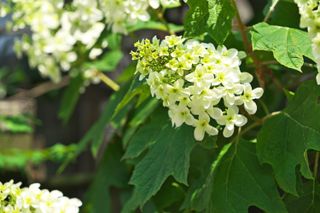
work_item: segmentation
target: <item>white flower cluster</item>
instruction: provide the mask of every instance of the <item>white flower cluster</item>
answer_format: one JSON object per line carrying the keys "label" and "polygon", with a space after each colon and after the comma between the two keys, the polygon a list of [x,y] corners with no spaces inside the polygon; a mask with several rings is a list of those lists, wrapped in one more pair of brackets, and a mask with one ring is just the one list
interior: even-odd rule
{"label": "white flower cluster", "polygon": [[300,26],[303,28],[307,28],[308,30],[309,35],[312,40],[312,46],[313,54],[316,60],[318,68],[318,73],[316,77],[317,83],[320,84],[320,1],[318,0],[295,0],[295,1],[299,8],[299,12],[301,16],[300,22]]}
{"label": "white flower cluster", "polygon": [[176,36],[167,36],[161,43],[156,37],[151,41],[147,39],[136,43],[137,51],[131,53],[134,60],[138,60],[137,71],[140,75],[140,80],[146,78],[146,82],[150,86],[151,94],[162,100],[164,106],[169,108],[169,115],[174,126],[178,127],[185,123],[195,127],[194,134],[195,139],[199,141],[203,140],[205,133],[212,135],[218,135],[218,130],[217,126],[224,126],[223,133],[224,137],[229,137],[233,135],[235,127],[240,127],[246,124],[247,118],[239,112],[239,106],[244,104],[244,108],[249,114],[253,114],[257,111],[257,106],[254,101],[262,96],[263,92],[262,88],[252,89],[250,83],[253,79],[252,75],[246,72],[241,72],[239,67],[241,63],[236,49],[228,49],[224,46],[220,46],[216,49],[212,44],[203,43],[193,40],[185,40],[184,38]]}
{"label": "white flower cluster", "polygon": [[115,32],[126,33],[126,24],[135,24],[138,20],[143,21],[148,21],[150,18],[148,11],[149,6],[155,9],[159,8],[161,4],[164,7],[172,7],[181,5],[179,0],[99,0],[101,5],[101,9],[103,12],[105,17],[108,24],[112,26],[112,31]]}
{"label": "white flower cluster", "polygon": [[79,212],[79,207],[82,205],[81,201],[75,198],[70,199],[64,196],[60,191],[54,190],[55,191],[42,190],[39,188],[40,184],[36,183],[29,186],[25,188],[21,188],[21,183],[15,183],[11,180],[10,182],[2,183],[0,181],[0,213],[58,213],[75,213]]}
{"label": "white flower cluster", "polygon": [[[100,39],[103,31],[111,28],[112,32],[117,33],[126,33],[126,26],[140,21],[147,21],[150,17],[147,10],[150,4],[154,8],[158,8],[160,5],[167,6],[179,4],[179,0],[73,0],[70,4],[66,4],[64,0],[11,0],[0,3],[1,10],[0,15],[5,15],[8,11],[9,6],[11,5],[12,21],[9,25],[12,30],[19,30],[27,27],[31,29],[32,36],[26,36],[20,41],[16,42],[15,49],[19,56],[25,51],[29,58],[30,65],[38,68],[42,75],[50,77],[52,80],[58,82],[61,77],[60,69],[68,71],[75,66],[80,67],[82,61],[93,60],[103,53],[103,49],[108,45],[107,41]],[[79,69],[76,69],[75,74],[79,73]],[[81,73],[87,70],[80,70]]]}

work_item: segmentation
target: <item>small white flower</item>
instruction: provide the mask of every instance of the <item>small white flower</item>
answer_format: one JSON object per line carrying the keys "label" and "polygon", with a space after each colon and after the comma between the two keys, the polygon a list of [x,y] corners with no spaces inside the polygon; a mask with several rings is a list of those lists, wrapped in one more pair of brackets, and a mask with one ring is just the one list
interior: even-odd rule
{"label": "small white flower", "polygon": [[200,114],[198,120],[196,120],[194,126],[195,126],[194,135],[195,139],[199,141],[202,141],[204,137],[205,133],[209,133],[208,134],[213,136],[218,134],[218,130],[214,127],[213,127],[209,124],[210,120],[210,117],[206,114]]}
{"label": "small white flower", "polygon": [[239,111],[237,107],[231,107],[229,108],[228,108],[225,115],[221,116],[217,119],[217,121],[220,125],[224,125],[225,126],[223,132],[224,137],[228,138],[229,137],[233,135],[235,126],[240,127],[246,124],[247,122],[247,118],[244,116],[240,114],[238,114],[238,110]]}
{"label": "small white flower", "polygon": [[95,59],[104,52],[103,51],[101,48],[92,48],[92,49],[89,53],[89,58],[93,60],[94,59]]}
{"label": "small white flower", "polygon": [[[64,0],[15,0],[1,3],[0,15],[5,15],[9,10],[12,15],[12,20],[9,24],[12,30],[19,30],[27,27],[32,31],[32,35],[25,35],[23,40],[15,43],[15,50],[20,57],[23,52],[27,54],[31,66],[39,69],[39,70],[44,77],[49,77],[55,82],[60,80],[60,67],[64,71],[70,71],[70,75],[74,76],[74,73],[81,73],[85,72],[80,63],[76,63],[78,58],[73,60],[70,56],[72,54],[86,58],[94,59],[102,54],[102,49],[106,48],[108,44],[106,41],[100,42],[99,39],[106,28],[114,33],[127,33],[127,26],[137,23],[139,21],[147,21],[150,19],[149,10],[149,6],[155,8],[171,6],[177,6],[178,0],[73,0],[67,7]],[[168,41],[171,45],[175,42],[182,43],[182,38],[170,40],[168,37]],[[165,56],[168,51],[164,48],[162,52]],[[46,62],[49,62],[47,67]]]}
{"label": "small white flower", "polygon": [[[315,62],[317,63],[318,71],[319,73],[320,71],[320,33],[319,29],[320,11],[320,4],[319,0],[294,0],[297,5],[298,5],[300,16],[301,14],[300,25],[303,28],[308,28],[308,34],[312,41],[312,51],[315,58]],[[317,84],[320,85],[320,78],[319,74],[317,74],[316,79]]]}
{"label": "small white flower", "polygon": [[172,101],[169,101],[173,103],[176,102],[179,98],[181,96],[188,95],[188,93],[184,90],[183,86],[184,84],[184,80],[180,79],[179,79],[172,84],[174,85],[166,84],[165,87],[166,92],[168,95],[170,100]]}
{"label": "small white flower", "polygon": [[181,105],[177,105],[176,107],[172,107],[168,112],[170,119],[171,117],[172,123],[173,125],[177,127],[181,126],[184,122],[185,123],[189,125],[191,125],[194,123],[194,119],[190,112],[190,111],[187,106]]}
{"label": "small white flower", "polygon": [[257,105],[256,104],[253,100],[255,99],[259,99],[263,94],[263,89],[261,88],[257,88],[253,90],[250,84],[246,83],[243,87],[243,94],[240,98],[240,99],[244,104],[244,106],[246,110],[249,114],[253,114],[256,113],[257,109]]}
{"label": "small white flower", "polygon": [[79,213],[79,208],[82,204],[81,201],[75,198],[70,199],[66,197],[59,191],[55,190],[51,192],[45,189],[41,190],[40,188],[40,184],[36,183],[24,188],[20,187],[21,183],[13,184],[15,183],[12,181],[2,184],[0,181],[0,207],[1,212],[15,213],[26,212],[26,213],[33,212],[45,213],[58,212]]}
{"label": "small white flower", "polygon": [[160,4],[159,0],[149,0],[149,3],[151,7],[155,9],[159,8]]}

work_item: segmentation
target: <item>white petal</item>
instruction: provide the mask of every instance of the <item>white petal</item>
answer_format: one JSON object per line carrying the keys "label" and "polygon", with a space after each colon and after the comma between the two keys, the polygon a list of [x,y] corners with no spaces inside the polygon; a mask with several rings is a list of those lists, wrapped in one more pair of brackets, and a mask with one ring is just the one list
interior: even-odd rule
{"label": "white petal", "polygon": [[248,101],[250,102],[245,102],[244,104],[246,111],[250,114],[255,114],[257,110],[257,106],[255,102],[253,101]]}
{"label": "white petal", "polygon": [[224,128],[223,132],[223,136],[227,138],[229,138],[231,135],[232,137],[232,135],[234,132],[234,128],[231,130],[227,129],[229,128]]}
{"label": "white petal", "polygon": [[159,0],[149,0],[149,5],[154,9],[155,9],[159,8],[160,4]]}
{"label": "white petal", "polygon": [[195,126],[194,125],[196,121],[194,117],[190,114],[187,118],[185,122],[187,122],[185,123],[191,126]]}
{"label": "white petal", "polygon": [[196,127],[194,131],[194,136],[197,141],[202,141],[204,137],[205,132],[204,129],[200,128],[201,127]]}
{"label": "white petal", "polygon": [[175,121],[174,119],[176,126],[176,127],[180,127],[184,122],[184,119],[180,116],[175,116]]}
{"label": "white petal", "polygon": [[251,93],[252,89],[251,85],[249,83],[245,83],[244,86],[244,93],[248,92]]}
{"label": "white petal", "polygon": [[237,115],[236,117],[235,115],[235,121],[234,122],[236,126],[240,127],[246,124],[247,122],[247,118],[245,116],[241,115]]}
{"label": "white petal", "polygon": [[228,56],[232,58],[238,55],[238,51],[236,49],[232,48],[233,49],[229,49],[228,52]]}
{"label": "white petal", "polygon": [[213,107],[215,108],[211,108],[207,110],[208,114],[214,119],[218,119],[222,117],[223,113],[221,109],[219,108]]}
{"label": "white petal", "polygon": [[225,125],[227,121],[226,118],[226,116],[222,116],[216,119],[217,123],[221,125]]}
{"label": "white petal", "polygon": [[235,100],[236,100],[235,96],[234,96],[227,94],[224,99],[225,103],[225,105],[230,107],[234,105],[235,104]]}
{"label": "white petal", "polygon": [[244,72],[242,72],[240,76],[240,79],[241,83],[248,83],[252,82],[253,78],[253,77],[250,73]]}
{"label": "white petal", "polygon": [[316,81],[319,86],[320,84],[320,71],[316,76]]}
{"label": "white petal", "polygon": [[264,91],[262,88],[257,88],[252,91],[253,93],[253,97],[254,99],[258,99],[263,95]]}
{"label": "white petal", "polygon": [[231,131],[233,131],[234,127],[234,126],[233,122],[232,124],[228,124],[224,127],[227,129]]}
{"label": "white petal", "polygon": [[206,129],[206,131],[208,134],[214,136],[212,135],[217,135],[218,134],[218,130],[216,128],[209,125],[208,125]]}
{"label": "white petal", "polygon": [[240,109],[236,106],[232,106],[227,109],[227,114],[229,115],[233,115],[238,114],[239,110]]}
{"label": "white petal", "polygon": [[139,19],[143,21],[148,21],[150,19],[150,15],[146,12],[147,13],[142,13],[139,15]]}
{"label": "white petal", "polygon": [[178,79],[174,84],[174,86],[179,88],[183,87],[184,83],[184,80],[182,79]]}

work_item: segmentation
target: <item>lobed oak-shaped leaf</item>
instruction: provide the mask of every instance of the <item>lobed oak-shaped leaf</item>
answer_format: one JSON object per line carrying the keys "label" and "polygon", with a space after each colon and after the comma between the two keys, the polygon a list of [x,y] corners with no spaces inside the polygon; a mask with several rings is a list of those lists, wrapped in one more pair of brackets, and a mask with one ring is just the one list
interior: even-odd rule
{"label": "lobed oak-shaped leaf", "polygon": [[241,139],[238,144],[227,144],[221,151],[217,159],[212,163],[211,170],[206,181],[201,188],[195,191],[191,198],[190,202],[192,207],[191,209],[201,212],[224,212],[247,213],[250,206],[256,206],[267,212],[286,212],[285,207],[280,198],[277,189],[275,181],[270,173],[270,169],[260,165],[257,158],[255,144],[249,142]]}
{"label": "lobed oak-shaped leaf", "polygon": [[257,151],[259,159],[262,163],[267,163],[271,165],[274,171],[275,177],[279,185],[285,191],[297,195],[296,184],[296,169],[299,165],[300,171],[305,178],[311,179],[312,175],[308,164],[307,151],[311,149],[320,151],[320,106],[319,102],[320,92],[320,87],[313,82],[307,82],[300,87],[289,103],[287,108],[280,114],[268,120],[264,125],[258,136]]}
{"label": "lobed oak-shaped leaf", "polygon": [[[123,212],[128,212],[132,211],[138,207],[142,207],[150,198],[158,192],[160,188],[168,177],[172,176],[179,182],[187,185],[187,179],[190,161],[190,154],[195,144],[192,127],[184,125],[178,128],[173,128],[164,111],[161,116],[167,118],[167,122],[160,127],[158,119],[154,119],[155,124],[146,125],[144,128],[137,132],[138,134],[144,130],[148,131],[148,138],[143,137],[143,139],[151,142],[148,144],[153,143],[149,150],[140,162],[136,166],[131,177],[130,184],[134,185],[134,191],[132,197],[124,207]],[[135,151],[134,157],[141,152]],[[158,128],[149,128],[150,125],[154,127],[158,125]],[[141,147],[140,148],[145,149],[145,147]],[[128,157],[129,153],[125,156]]]}
{"label": "lobed oak-shaped leaf", "polygon": [[252,41],[252,45],[254,50],[272,51],[275,58],[282,65],[287,67],[301,72],[301,68],[304,62],[303,55],[313,60],[315,59],[312,53],[311,41],[306,32],[296,29],[286,27],[276,26],[270,25],[266,23],[261,23],[254,25],[251,31]]}

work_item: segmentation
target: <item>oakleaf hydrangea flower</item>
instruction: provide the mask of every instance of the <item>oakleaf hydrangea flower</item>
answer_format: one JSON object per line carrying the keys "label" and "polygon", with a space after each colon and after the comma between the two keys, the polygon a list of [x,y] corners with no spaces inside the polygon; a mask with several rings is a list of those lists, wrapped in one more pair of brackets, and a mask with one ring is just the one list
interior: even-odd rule
{"label": "oakleaf hydrangea flower", "polygon": [[301,16],[300,22],[300,26],[303,28],[307,28],[308,29],[308,33],[312,41],[312,46],[313,54],[315,58],[317,64],[318,72],[316,79],[317,82],[320,86],[320,29],[320,1],[318,0],[295,0],[295,1],[299,8],[299,12]]}
{"label": "oakleaf hydrangea flower", "polygon": [[[180,0],[74,0],[67,3],[63,0],[9,0],[7,1],[0,1],[0,17],[12,12],[12,21],[8,23],[9,29],[15,31],[27,28],[31,30],[31,35],[25,35],[22,40],[15,43],[15,50],[20,57],[25,52],[28,56],[30,65],[37,68],[43,76],[50,77],[53,81],[58,82],[61,78],[61,74],[60,70],[67,71],[71,71],[70,75],[74,76],[80,73],[92,72],[80,65],[84,61],[93,60],[101,55],[108,44],[102,37],[103,32],[109,32],[127,34],[127,26],[137,23],[139,21],[148,21],[150,18],[148,11],[150,5],[152,8],[178,6]],[[77,68],[72,70],[73,66]]]}
{"label": "oakleaf hydrangea flower", "polygon": [[79,213],[79,208],[82,204],[81,201],[75,198],[70,199],[70,198],[64,196],[61,192],[57,190],[49,191],[45,189],[40,189],[40,184],[36,183],[30,185],[29,187],[21,188],[21,183],[15,183],[11,180],[10,182],[2,183],[0,181],[0,213],[22,213],[20,212],[28,213],[66,213],[64,212],[73,213]]}
{"label": "oakleaf hydrangea flower", "polygon": [[133,60],[138,60],[136,72],[140,75],[140,80],[145,79],[150,88],[151,94],[157,98],[162,100],[164,106],[168,108],[168,114],[174,126],[178,127],[185,123],[186,124],[194,127],[194,138],[199,141],[203,140],[205,134],[212,135],[218,135],[219,129],[223,128],[223,133],[224,137],[231,137],[236,127],[241,127],[247,123],[247,118],[240,113],[239,107],[243,105],[248,114],[254,114],[257,110],[257,106],[254,100],[260,98],[263,93],[263,88],[258,88],[252,89],[251,83],[253,79],[252,75],[246,72],[241,72],[239,67],[241,63],[236,49],[228,49],[223,46],[215,47],[213,44],[201,43],[195,40],[187,40],[179,36],[168,36],[162,41],[154,37],[151,42],[148,38],[134,44],[138,50],[131,52]]}

